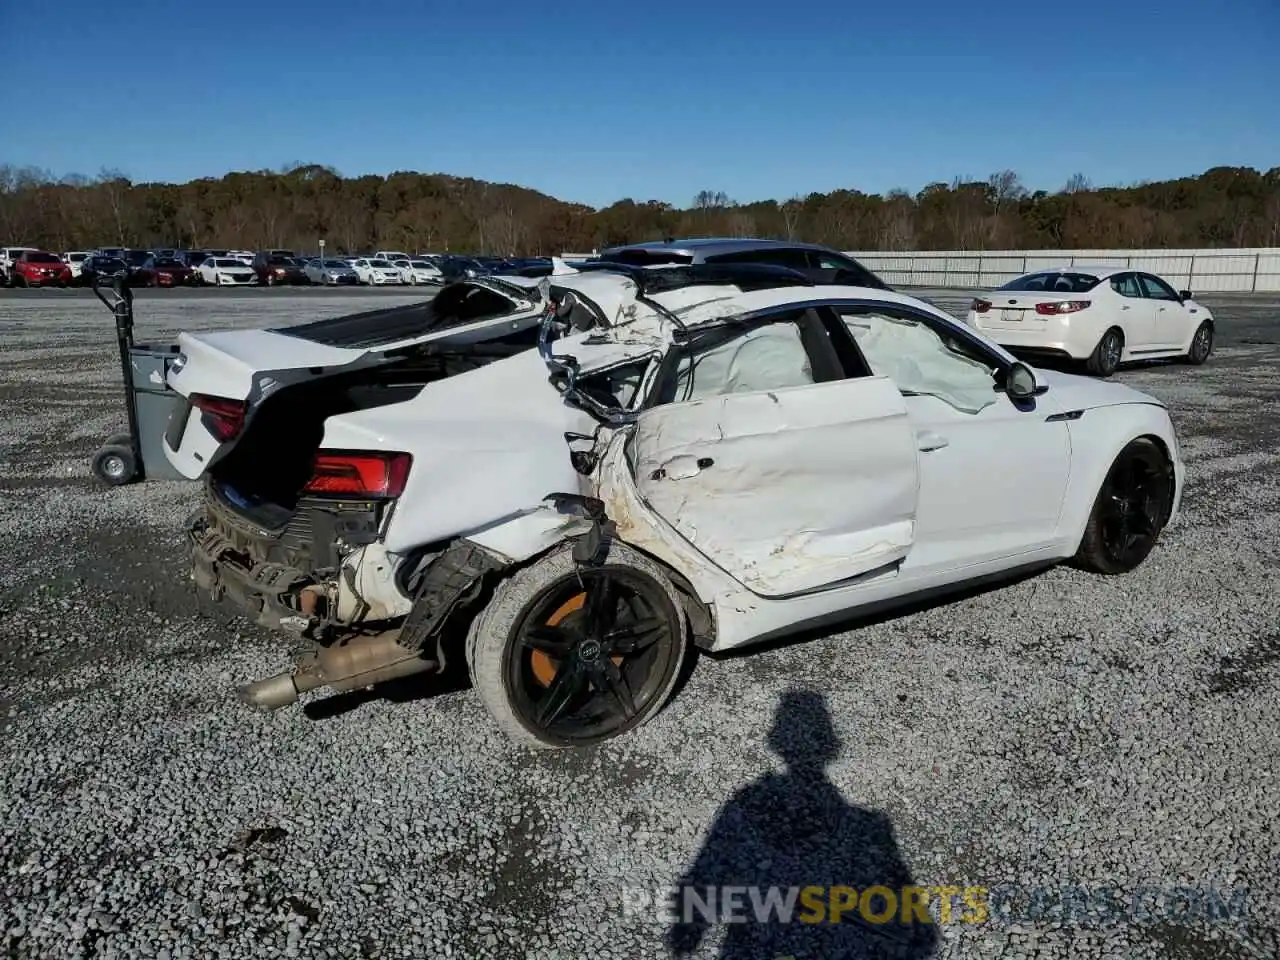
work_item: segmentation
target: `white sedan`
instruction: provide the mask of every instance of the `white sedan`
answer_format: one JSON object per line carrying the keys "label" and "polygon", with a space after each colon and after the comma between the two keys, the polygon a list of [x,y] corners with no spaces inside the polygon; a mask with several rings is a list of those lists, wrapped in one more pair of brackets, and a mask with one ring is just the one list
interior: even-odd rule
{"label": "white sedan", "polygon": [[438,285],[443,283],[443,274],[437,267],[425,260],[415,259],[392,260],[391,263],[400,270],[404,282],[412,285],[425,284],[434,284]]}
{"label": "white sedan", "polygon": [[1193,299],[1189,291],[1177,292],[1168,282],[1152,274],[1127,268],[1071,266],[1029,273],[972,302],[967,322],[997,343],[1017,354],[1085,361],[1090,373],[1109,377],[1123,361],[1181,357],[1194,365],[1206,362],[1214,344],[1214,321],[1210,311]]}
{"label": "white sedan", "polygon": [[60,258],[70,266],[73,280],[77,280],[81,277],[84,263],[92,256],[92,253],[87,251],[69,251],[62,254]]}
{"label": "white sedan", "polygon": [[227,257],[211,257],[204,260],[197,269],[201,282],[213,285],[250,285],[257,282],[256,274],[252,267],[238,259]]}
{"label": "white sedan", "polygon": [[395,285],[404,283],[400,269],[394,266],[391,262],[376,258],[357,258],[349,262],[359,278],[361,284],[378,285],[390,284]]}
{"label": "white sedan", "polygon": [[[690,649],[728,650],[931,593],[1066,560],[1101,574],[1124,574],[1142,564],[1179,508],[1186,473],[1168,411],[1158,400],[1118,383],[1033,369],[927,302],[884,289],[816,284],[794,271],[740,264],[661,269],[607,265],[573,272],[558,262],[549,278],[477,278],[448,285],[431,301],[278,329],[182,333],[168,385],[193,403],[165,433],[166,457],[185,478],[207,477],[203,505],[187,526],[195,581],[243,606],[258,622],[318,642],[295,668],[244,686],[240,696],[258,708],[277,709],[320,687],[343,691],[436,668],[455,653],[466,658],[478,695],[502,731],[530,746],[582,746],[627,732],[653,716],[672,693]],[[287,527],[294,541],[282,562],[275,530]],[[458,628],[469,630],[462,650],[446,647]],[[340,382],[344,406],[330,402]]]}

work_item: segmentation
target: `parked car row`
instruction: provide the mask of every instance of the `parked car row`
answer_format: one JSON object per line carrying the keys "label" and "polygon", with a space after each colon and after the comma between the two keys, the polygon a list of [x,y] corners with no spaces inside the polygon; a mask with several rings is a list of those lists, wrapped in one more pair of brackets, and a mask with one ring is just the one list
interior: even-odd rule
{"label": "parked car row", "polygon": [[7,286],[54,286],[85,285],[126,273],[132,286],[169,287],[193,285],[233,286],[254,285],[440,285],[458,279],[497,273],[516,273],[533,266],[542,274],[551,272],[551,261],[461,257],[456,255],[416,254],[386,250],[355,256],[305,256],[283,248],[255,252],[224,249],[136,249],[113,247],[55,253],[34,247],[0,247],[0,284]]}

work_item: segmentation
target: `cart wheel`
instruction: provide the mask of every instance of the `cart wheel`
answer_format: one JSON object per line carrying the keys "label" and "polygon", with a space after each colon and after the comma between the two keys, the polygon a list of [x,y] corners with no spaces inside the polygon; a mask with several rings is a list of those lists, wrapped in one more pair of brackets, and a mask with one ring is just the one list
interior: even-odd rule
{"label": "cart wheel", "polygon": [[133,452],[129,446],[109,444],[99,449],[92,460],[91,470],[97,478],[110,485],[114,486],[128,484],[136,478],[137,466]]}

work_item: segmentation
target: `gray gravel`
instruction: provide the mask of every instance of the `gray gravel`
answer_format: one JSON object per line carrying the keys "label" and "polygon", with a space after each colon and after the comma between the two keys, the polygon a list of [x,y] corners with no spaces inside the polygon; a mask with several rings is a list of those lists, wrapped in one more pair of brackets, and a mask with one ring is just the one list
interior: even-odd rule
{"label": "gray gravel", "polygon": [[[1117,377],[1170,403],[1190,468],[1184,515],[1139,572],[1109,580],[1062,568],[1004,587],[835,634],[718,660],[703,657],[672,706],[645,728],[595,751],[531,756],[498,737],[466,684],[445,677],[258,716],[231,698],[233,685],[284,666],[283,643],[189,592],[177,529],[195,500],[188,484],[156,483],[106,491],[87,476],[88,459],[104,437],[123,426],[110,315],[82,294],[0,295],[0,525],[7,562],[0,569],[0,955],[19,957],[661,957],[666,926],[653,910],[624,910],[624,897],[669,887],[681,877],[760,885],[871,884],[887,862],[919,884],[979,884],[1022,893],[988,923],[940,925],[936,957],[1269,957],[1280,951],[1280,831],[1280,615],[1276,613],[1280,485],[1279,300],[1205,297],[1221,319],[1219,351],[1205,368],[1153,365]],[[255,296],[163,292],[139,299],[140,335],[164,340],[178,327],[274,324],[415,298],[410,294],[271,291]],[[1119,888],[1124,903],[1148,886],[1248,889],[1232,923],[1150,909],[1101,920],[1030,910],[1029,892]],[[812,698],[770,738],[776,709],[797,688],[824,693],[837,753],[825,772],[783,774],[779,752],[800,764],[823,743]],[[729,945],[723,956],[809,956],[809,931],[796,925],[753,930],[754,947]],[[850,924],[825,954],[888,941],[874,930]],[[720,956],[724,929],[710,929],[691,956]],[[945,308],[961,310],[965,293],[928,291]]]}

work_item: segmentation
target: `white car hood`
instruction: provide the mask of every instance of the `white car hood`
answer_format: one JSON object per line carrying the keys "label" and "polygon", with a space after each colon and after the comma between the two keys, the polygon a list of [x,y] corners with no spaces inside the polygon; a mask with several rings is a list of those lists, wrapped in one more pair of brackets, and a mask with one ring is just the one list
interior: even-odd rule
{"label": "white car hood", "polygon": [[1164,407],[1158,399],[1119,382],[1037,368],[1036,375],[1039,382],[1050,387],[1049,395],[1065,410],[1079,410],[1124,404],[1141,403]]}

